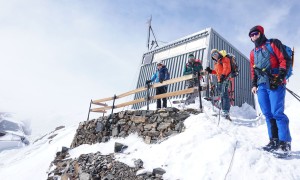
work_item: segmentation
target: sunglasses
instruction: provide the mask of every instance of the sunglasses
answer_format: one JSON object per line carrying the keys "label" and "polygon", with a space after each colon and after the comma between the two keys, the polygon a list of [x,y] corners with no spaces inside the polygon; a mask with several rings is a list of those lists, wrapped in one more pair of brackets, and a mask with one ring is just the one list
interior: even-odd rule
{"label": "sunglasses", "polygon": [[250,33],[250,35],[249,36],[251,37],[256,36],[260,33],[257,31]]}
{"label": "sunglasses", "polygon": [[218,55],[219,53],[218,52],[215,52],[211,55],[212,57]]}

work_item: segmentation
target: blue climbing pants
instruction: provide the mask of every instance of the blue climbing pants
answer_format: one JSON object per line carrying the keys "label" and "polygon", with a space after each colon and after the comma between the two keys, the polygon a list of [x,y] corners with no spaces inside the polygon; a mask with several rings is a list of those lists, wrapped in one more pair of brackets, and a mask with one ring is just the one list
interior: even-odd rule
{"label": "blue climbing pants", "polygon": [[[289,121],[288,117],[284,114],[284,106],[286,90],[284,85],[280,85],[276,90],[272,90],[268,88],[266,84],[260,84],[258,87],[257,96],[258,94],[258,101],[261,109],[266,119],[269,137],[271,140],[271,138],[278,137],[280,141],[284,141],[291,142],[291,137],[289,127]],[[272,124],[274,127],[274,123],[271,122],[275,119],[276,120],[276,124],[278,129],[278,135],[274,134],[272,134]]]}

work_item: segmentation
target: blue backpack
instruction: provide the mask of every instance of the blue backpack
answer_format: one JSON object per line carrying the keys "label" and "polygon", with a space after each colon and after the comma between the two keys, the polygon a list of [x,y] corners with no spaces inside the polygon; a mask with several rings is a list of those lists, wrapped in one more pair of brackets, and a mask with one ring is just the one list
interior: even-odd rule
{"label": "blue backpack", "polygon": [[[286,71],[287,69],[286,79],[287,79],[292,75],[294,59],[294,52],[290,47],[283,44],[283,46],[285,50],[289,57],[287,60],[286,65],[287,66]],[[272,48],[270,43],[271,43],[269,38],[266,42],[266,47],[269,52],[276,57],[277,61],[278,59],[278,58],[275,54]]]}

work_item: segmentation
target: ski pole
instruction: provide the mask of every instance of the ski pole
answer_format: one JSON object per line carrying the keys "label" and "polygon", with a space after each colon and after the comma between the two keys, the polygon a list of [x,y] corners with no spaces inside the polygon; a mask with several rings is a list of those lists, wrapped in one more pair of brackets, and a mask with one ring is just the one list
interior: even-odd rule
{"label": "ski pole", "polygon": [[[264,74],[268,76],[270,78],[274,78],[274,76],[269,72],[265,70],[267,69],[263,69],[256,67],[254,64],[253,68],[258,71],[262,74]],[[295,93],[286,87],[285,87],[288,92],[299,101],[300,101],[300,96]]]}
{"label": "ski pole", "polygon": [[290,89],[286,88],[287,91],[299,101],[300,101],[300,96],[296,94],[292,91]]}
{"label": "ski pole", "polygon": [[[219,118],[217,126],[219,126],[221,113],[221,109],[223,108],[223,100],[222,95],[223,97],[223,92],[222,87],[223,89],[223,84],[220,84],[221,86],[220,100],[218,101],[221,101],[219,107]],[[218,89],[220,89],[219,86]]]}
{"label": "ski pole", "polygon": [[199,96],[200,110],[201,114],[203,111],[202,107],[203,109],[202,105],[201,92],[202,89],[200,83],[200,78],[199,80],[200,76],[200,74],[198,71],[196,77],[198,80],[198,92]]}

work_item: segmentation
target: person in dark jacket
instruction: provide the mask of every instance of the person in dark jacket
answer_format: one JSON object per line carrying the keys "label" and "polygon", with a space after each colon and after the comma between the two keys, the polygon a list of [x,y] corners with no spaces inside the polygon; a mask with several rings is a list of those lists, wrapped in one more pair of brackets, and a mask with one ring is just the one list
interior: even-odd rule
{"label": "person in dark jacket", "polygon": [[[184,69],[183,75],[186,75],[193,74],[199,78],[202,78],[199,76],[203,68],[203,67],[200,60],[195,58],[196,57],[192,54],[189,54],[188,58],[188,62],[185,64]],[[198,97],[198,92],[196,92],[188,94],[186,99],[185,104],[188,105],[192,103],[195,103],[195,98]],[[198,80],[196,79],[192,79],[187,81],[186,80],[186,84],[188,88],[189,88],[193,87],[198,86]]]}
{"label": "person in dark jacket", "polygon": [[[291,137],[289,127],[289,119],[284,113],[284,109],[286,89],[285,87],[286,83],[285,77],[287,70],[287,59],[289,58],[282,43],[277,39],[268,40],[264,33],[264,28],[260,24],[250,29],[249,34],[248,34],[255,47],[250,53],[250,58],[252,82],[252,93],[257,94],[260,107],[266,119],[266,123],[268,128],[269,142],[263,149],[267,151],[274,151],[285,154],[289,154],[291,149]],[[273,50],[274,54],[268,51],[265,43],[269,43]],[[265,73],[262,70],[263,69]]]}
{"label": "person in dark jacket", "polygon": [[192,54],[189,54],[188,58],[188,62],[186,64],[184,68],[184,72],[183,75],[187,75],[192,74],[192,73],[196,75],[197,71],[199,74],[203,69],[202,65],[200,60],[195,58],[196,57]]}
{"label": "person in dark jacket", "polygon": [[[214,70],[210,69],[210,67],[206,67],[205,72],[206,70],[209,74],[213,74],[216,75],[218,80],[217,89],[219,94],[221,94],[221,98],[222,114],[225,118],[226,119],[231,121],[231,119],[229,115],[230,109],[230,101],[228,89],[229,83],[229,79],[228,77],[231,71],[230,59],[227,57],[222,55],[221,52],[214,48],[211,52],[211,57],[214,62]],[[222,52],[226,53],[223,49]]]}
{"label": "person in dark jacket", "polygon": [[[164,83],[162,82],[169,79],[169,74],[168,70],[165,65],[161,62],[158,62],[157,65],[157,71],[152,75],[151,79],[146,81],[146,84],[148,84],[152,82],[158,83]],[[163,106],[161,106],[161,99],[157,99],[157,109],[166,108],[167,106],[167,100],[166,98],[162,98],[163,104]],[[161,86],[156,88],[156,95],[163,94],[167,92],[167,86]]]}

